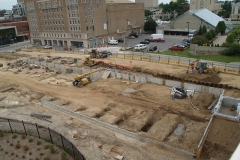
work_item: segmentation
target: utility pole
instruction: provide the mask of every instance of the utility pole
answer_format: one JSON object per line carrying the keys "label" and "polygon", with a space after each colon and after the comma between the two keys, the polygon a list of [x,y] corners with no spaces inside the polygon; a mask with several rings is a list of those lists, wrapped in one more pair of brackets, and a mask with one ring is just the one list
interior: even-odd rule
{"label": "utility pole", "polygon": [[189,22],[185,22],[188,24],[188,39],[189,37]]}

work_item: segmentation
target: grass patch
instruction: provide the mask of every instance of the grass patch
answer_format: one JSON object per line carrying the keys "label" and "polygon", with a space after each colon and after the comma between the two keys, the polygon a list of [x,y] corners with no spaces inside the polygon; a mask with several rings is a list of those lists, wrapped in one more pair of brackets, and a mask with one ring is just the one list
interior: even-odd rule
{"label": "grass patch", "polygon": [[31,137],[29,140],[29,143],[33,142],[33,139]]}
{"label": "grass patch", "polygon": [[50,158],[48,157],[46,157],[42,160],[50,160]]}
{"label": "grass patch", "polygon": [[21,146],[18,142],[15,146],[16,149],[19,149]]}
{"label": "grass patch", "polygon": [[184,51],[173,51],[167,50],[162,52],[158,54],[157,52],[156,55],[166,55],[177,56],[191,58],[197,59],[198,58],[204,60],[216,61],[221,62],[229,63],[230,62],[239,62],[240,60],[240,56],[233,56],[217,55],[193,55],[189,53],[189,49],[185,49]]}
{"label": "grass patch", "polygon": [[17,137],[18,136],[14,134],[12,137],[12,139],[16,139]]}
{"label": "grass patch", "polygon": [[41,145],[43,143],[41,141],[37,141],[37,145]]}
{"label": "grass patch", "polygon": [[51,145],[50,148],[49,148],[51,153],[54,154],[56,151],[53,145]]}
{"label": "grass patch", "polygon": [[45,144],[44,149],[49,149],[50,147],[50,145],[46,145]]}
{"label": "grass patch", "polygon": [[66,152],[62,152],[61,155],[61,160],[67,160],[67,156]]}
{"label": "grass patch", "polygon": [[22,155],[23,160],[25,157],[25,155]]}
{"label": "grass patch", "polygon": [[23,135],[21,136],[23,140],[24,139],[26,138],[26,135]]}

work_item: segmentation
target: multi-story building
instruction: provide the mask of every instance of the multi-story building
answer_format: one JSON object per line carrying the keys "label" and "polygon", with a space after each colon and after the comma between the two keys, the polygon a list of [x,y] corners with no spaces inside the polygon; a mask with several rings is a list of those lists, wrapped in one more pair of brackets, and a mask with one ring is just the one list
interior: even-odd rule
{"label": "multi-story building", "polygon": [[190,0],[190,10],[194,10],[201,9],[205,8],[215,13],[217,13],[222,9],[221,5],[225,2],[224,1],[212,0]]}
{"label": "multi-story building", "polygon": [[12,9],[13,13],[13,17],[15,15],[25,16],[26,15],[24,3],[24,0],[17,0],[17,4],[15,6],[14,4]]}
{"label": "multi-story building", "polygon": [[141,33],[144,25],[144,3],[136,3],[126,0],[24,0],[25,3],[31,36],[31,43],[38,43],[42,45],[68,46],[68,47],[73,45],[78,46],[90,47],[97,45],[106,44],[109,39],[116,39],[124,37],[133,31],[134,32]]}
{"label": "multi-story building", "polygon": [[136,3],[143,2],[144,3],[144,7],[147,8],[154,8],[158,7],[159,3],[158,5],[158,0],[135,0]]}
{"label": "multi-story building", "polygon": [[237,3],[233,5],[232,4],[232,9],[230,17],[232,20],[238,20],[239,22],[240,18],[240,2]]}

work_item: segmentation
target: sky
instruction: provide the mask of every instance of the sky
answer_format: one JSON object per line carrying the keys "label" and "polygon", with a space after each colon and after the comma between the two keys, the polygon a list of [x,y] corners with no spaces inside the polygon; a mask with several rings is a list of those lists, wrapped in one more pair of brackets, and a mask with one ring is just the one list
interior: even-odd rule
{"label": "sky", "polygon": [[[0,9],[12,10],[10,9],[12,9],[12,5],[13,5],[17,4],[17,0],[0,0]],[[163,2],[164,3],[168,3],[171,1],[169,0],[159,0],[159,4]],[[135,0],[131,0],[133,1]]]}

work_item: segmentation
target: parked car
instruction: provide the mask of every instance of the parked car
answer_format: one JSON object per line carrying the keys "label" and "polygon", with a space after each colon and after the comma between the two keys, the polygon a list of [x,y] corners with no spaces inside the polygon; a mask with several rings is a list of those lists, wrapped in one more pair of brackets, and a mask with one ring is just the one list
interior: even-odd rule
{"label": "parked car", "polygon": [[135,39],[135,37],[133,36],[129,36],[128,39]]}
{"label": "parked car", "polygon": [[102,54],[107,55],[112,55],[112,53],[111,52],[107,50],[105,50],[101,51]]}
{"label": "parked car", "polygon": [[69,48],[65,47],[64,50],[71,51],[72,49],[73,48]]}
{"label": "parked car", "polygon": [[150,46],[149,49],[149,51],[156,51],[157,50],[157,46]]}
{"label": "parked car", "polygon": [[183,47],[188,47],[188,44],[187,44],[183,42],[182,42],[178,44],[185,46]]}
{"label": "parked car", "polygon": [[154,39],[152,39],[148,38],[150,39],[145,39],[145,41],[154,42]]}
{"label": "parked car", "polygon": [[109,40],[108,43],[109,44],[115,45],[119,43],[118,42],[117,40]]}
{"label": "parked car", "polygon": [[149,41],[141,41],[140,44],[149,44]]}
{"label": "parked car", "polygon": [[190,43],[191,40],[189,39],[184,39],[182,40],[188,43]]}
{"label": "parked car", "polygon": [[125,41],[122,39],[118,39],[118,43],[123,43]]}
{"label": "parked car", "polygon": [[185,47],[181,47],[177,45],[172,45],[174,46],[169,47],[169,50],[176,51],[183,51]]}
{"label": "parked car", "polygon": [[148,47],[144,44],[138,44],[134,46],[134,49],[137,50],[142,50],[147,48]]}
{"label": "parked car", "polygon": [[177,47],[182,48],[180,47],[184,48],[187,47],[182,44],[176,44]]}
{"label": "parked car", "polygon": [[52,49],[52,46],[46,45],[42,47],[45,49]]}
{"label": "parked car", "polygon": [[163,38],[157,38],[159,39],[154,39],[154,42],[165,42],[165,39]]}
{"label": "parked car", "polygon": [[130,50],[134,48],[133,46],[128,46],[127,45],[126,50]]}
{"label": "parked car", "polygon": [[182,41],[181,44],[186,44],[188,46],[191,44],[185,41]]}

